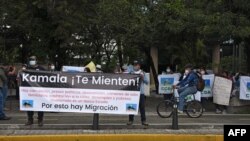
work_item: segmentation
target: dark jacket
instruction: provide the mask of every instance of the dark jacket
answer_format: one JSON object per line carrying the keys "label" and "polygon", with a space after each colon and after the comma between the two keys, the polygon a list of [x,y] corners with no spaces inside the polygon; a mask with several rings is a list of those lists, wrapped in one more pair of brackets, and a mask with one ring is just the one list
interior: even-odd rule
{"label": "dark jacket", "polygon": [[32,70],[41,71],[45,71],[45,68],[42,67],[38,65],[34,67],[29,66],[28,68],[27,66],[27,70]]}
{"label": "dark jacket", "polygon": [[189,87],[196,86],[198,83],[198,75],[193,71],[192,71],[185,77],[186,78],[182,80],[176,85],[182,87],[183,87],[187,85]]}

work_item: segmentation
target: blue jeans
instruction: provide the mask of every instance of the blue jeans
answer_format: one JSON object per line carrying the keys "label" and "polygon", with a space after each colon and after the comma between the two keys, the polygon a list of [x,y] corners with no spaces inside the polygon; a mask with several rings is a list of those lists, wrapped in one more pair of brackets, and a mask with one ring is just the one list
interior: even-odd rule
{"label": "blue jeans", "polygon": [[188,95],[193,94],[197,92],[197,90],[196,86],[191,86],[193,87],[185,87],[185,89],[180,88],[179,90],[178,88],[179,98],[178,109],[181,111],[183,111],[185,102],[185,97]]}
{"label": "blue jeans", "polygon": [[3,109],[4,105],[3,107],[3,88],[0,88],[0,118],[6,117],[5,116]]}
{"label": "blue jeans", "polygon": [[6,100],[8,96],[8,85],[6,84],[4,84],[3,89],[3,107],[5,107]]}

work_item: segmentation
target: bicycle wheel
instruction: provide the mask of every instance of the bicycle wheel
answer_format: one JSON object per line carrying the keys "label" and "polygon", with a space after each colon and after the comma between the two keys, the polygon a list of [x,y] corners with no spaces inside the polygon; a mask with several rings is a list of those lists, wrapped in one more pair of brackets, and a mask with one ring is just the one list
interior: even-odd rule
{"label": "bicycle wheel", "polygon": [[171,116],[172,114],[173,109],[173,105],[172,101],[168,100],[167,100],[160,102],[157,106],[157,114],[162,118],[167,118]]}
{"label": "bicycle wheel", "polygon": [[196,101],[191,101],[187,103],[186,110],[187,115],[192,118],[200,118],[198,117],[202,116],[203,112],[203,108],[200,102],[195,100]]}

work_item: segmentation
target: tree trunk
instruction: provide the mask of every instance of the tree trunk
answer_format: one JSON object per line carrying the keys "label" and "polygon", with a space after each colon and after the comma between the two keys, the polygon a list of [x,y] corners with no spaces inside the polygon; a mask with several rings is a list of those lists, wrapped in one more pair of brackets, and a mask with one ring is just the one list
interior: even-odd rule
{"label": "tree trunk", "polygon": [[250,49],[250,45],[248,41],[246,45],[245,46],[245,47],[246,57],[247,55],[246,59],[247,61],[245,62],[249,62],[247,64],[247,72],[250,72],[250,62],[249,64],[250,60],[250,54],[249,56]]}
{"label": "tree trunk", "polygon": [[157,94],[158,92],[158,84],[159,86],[158,81],[158,48],[156,47],[151,47],[150,49],[150,53],[148,53],[148,55],[150,62],[150,78],[151,82],[150,82],[151,84],[149,85],[155,85],[155,89]]}
{"label": "tree trunk", "polygon": [[214,46],[213,49],[212,62],[213,72],[216,74],[220,73],[219,72],[220,58],[220,45],[218,44]]}
{"label": "tree trunk", "polygon": [[122,68],[123,64],[123,60],[122,51],[122,42],[119,38],[117,41],[118,53],[118,58],[120,67]]}

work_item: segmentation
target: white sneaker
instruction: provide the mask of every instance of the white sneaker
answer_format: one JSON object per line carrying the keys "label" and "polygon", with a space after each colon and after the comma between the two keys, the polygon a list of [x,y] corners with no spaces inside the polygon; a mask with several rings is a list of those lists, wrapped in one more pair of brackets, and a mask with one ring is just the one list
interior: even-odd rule
{"label": "white sneaker", "polygon": [[180,114],[183,114],[183,111],[179,110],[176,111]]}
{"label": "white sneaker", "polygon": [[217,114],[221,114],[222,112],[222,111],[218,109],[217,108],[215,113]]}

